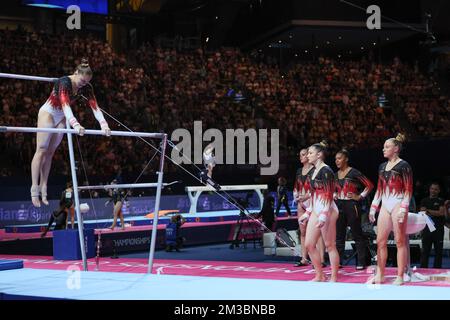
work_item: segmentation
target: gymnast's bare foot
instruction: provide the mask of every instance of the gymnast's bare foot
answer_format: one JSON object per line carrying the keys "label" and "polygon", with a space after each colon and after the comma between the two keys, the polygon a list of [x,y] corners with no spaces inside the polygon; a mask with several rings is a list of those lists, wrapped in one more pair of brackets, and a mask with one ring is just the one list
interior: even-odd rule
{"label": "gymnast's bare foot", "polygon": [[404,282],[403,277],[399,276],[398,275],[392,284],[393,285],[403,285]]}
{"label": "gymnast's bare foot", "polygon": [[47,186],[42,186],[40,187],[41,191],[41,195],[42,201],[45,205],[49,205],[49,203],[47,199]]}
{"label": "gymnast's bare foot", "polygon": [[326,278],[324,274],[322,274],[318,275],[320,274],[317,275],[310,281],[315,282],[325,282],[326,280]]}
{"label": "gymnast's bare foot", "polygon": [[367,282],[369,284],[380,284],[384,283],[385,280],[383,275],[377,274],[376,275],[370,278],[369,279]]}
{"label": "gymnast's bare foot", "polygon": [[41,205],[39,198],[39,194],[40,194],[39,190],[39,186],[34,185],[33,187],[32,185],[30,192],[31,190],[31,198],[32,202],[35,207],[40,207]]}

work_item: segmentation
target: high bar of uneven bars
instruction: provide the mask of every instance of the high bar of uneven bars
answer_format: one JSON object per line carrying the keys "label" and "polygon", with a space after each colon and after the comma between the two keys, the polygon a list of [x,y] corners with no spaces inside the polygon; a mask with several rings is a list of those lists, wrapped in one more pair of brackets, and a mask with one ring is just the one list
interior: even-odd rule
{"label": "high bar of uneven bars", "polygon": [[18,74],[0,73],[0,78],[21,79],[19,80],[33,80],[40,81],[53,82],[57,80],[58,78],[41,77],[35,76],[22,75]]}
{"label": "high bar of uneven bars", "polygon": [[[77,130],[73,129],[55,128],[46,128],[24,127],[12,127],[0,126],[0,133],[5,132],[11,132],[34,133],[38,132],[57,133],[67,133],[78,134]],[[163,139],[165,133],[152,133],[138,132],[116,131],[111,131],[111,136],[123,136],[157,138]],[[85,130],[84,135],[104,135],[104,132],[100,130]]]}
{"label": "high bar of uneven bars", "polygon": [[[159,183],[140,183],[136,184],[120,184],[104,185],[84,186],[78,187],[79,190],[101,189],[120,189],[120,188],[124,189],[124,188],[128,189],[135,188],[144,188],[157,187]],[[173,182],[171,183],[163,183],[162,186],[168,186],[173,184],[177,182]]]}

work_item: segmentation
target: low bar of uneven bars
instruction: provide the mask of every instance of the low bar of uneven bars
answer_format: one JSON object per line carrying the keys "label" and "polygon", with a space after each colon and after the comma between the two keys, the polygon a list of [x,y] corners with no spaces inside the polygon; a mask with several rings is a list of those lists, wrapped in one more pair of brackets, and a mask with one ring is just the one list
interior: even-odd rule
{"label": "low bar of uneven bars", "polygon": [[[157,187],[159,183],[139,183],[137,184],[120,184],[104,185],[84,186],[78,187],[78,190],[103,189],[116,189],[124,188],[128,189],[135,188],[144,188]],[[163,183],[163,186],[167,186],[172,185],[172,183]]]}
{"label": "low bar of uneven bars", "polygon": [[57,80],[58,78],[41,77],[35,76],[22,75],[18,74],[0,73],[0,78],[7,78],[25,80],[33,80],[40,81],[53,82]]}
{"label": "low bar of uneven bars", "polygon": [[[46,128],[24,127],[14,127],[0,126],[0,133],[5,132],[11,132],[34,133],[38,132],[57,133],[67,133],[78,134],[78,131],[74,129],[52,128]],[[163,133],[151,133],[139,132],[117,131],[111,131],[111,136],[145,137],[152,138],[158,138],[162,139],[164,135]],[[101,130],[85,130],[84,135],[103,135],[104,137],[104,132]]]}

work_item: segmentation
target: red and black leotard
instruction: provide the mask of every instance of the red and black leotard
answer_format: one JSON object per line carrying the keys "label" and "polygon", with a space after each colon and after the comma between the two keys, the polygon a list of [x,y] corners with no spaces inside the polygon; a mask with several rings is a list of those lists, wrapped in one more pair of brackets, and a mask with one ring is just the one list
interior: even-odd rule
{"label": "red and black leotard", "polygon": [[360,194],[361,197],[365,197],[370,193],[373,188],[373,185],[368,178],[364,176],[361,172],[354,168],[350,168],[346,175],[341,179],[339,179],[338,171],[336,174],[336,201],[339,211],[339,215],[336,224],[336,245],[342,262],[344,261],[345,247],[345,243],[347,232],[347,227],[350,226],[351,228],[352,235],[356,245],[357,257],[357,265],[362,266],[366,265],[366,239],[362,231],[361,225],[360,202],[352,199],[348,195],[350,192],[356,195]]}
{"label": "red and black leotard", "polygon": [[308,213],[313,212],[319,215],[324,215],[328,216],[331,211],[338,211],[337,207],[333,199],[335,190],[335,176],[333,170],[328,166],[326,165],[322,167],[314,178],[314,180],[311,175],[311,204],[307,211]]}
{"label": "red and black leotard", "polygon": [[395,206],[401,203],[401,208],[404,208],[407,212],[412,195],[413,187],[413,175],[411,166],[406,161],[401,160],[389,171],[386,170],[387,162],[382,163],[379,167],[379,172],[377,188],[372,204],[372,208],[377,210],[378,208],[381,201],[383,206],[391,213]]}
{"label": "red and black leotard", "polygon": [[343,179],[339,179],[338,173],[336,171],[336,198],[339,200],[352,200],[347,196],[349,192],[355,194],[360,194],[361,197],[366,197],[371,192],[374,187],[370,180],[366,177],[357,169],[351,168]]}
{"label": "red and black leotard", "polygon": [[78,90],[77,94],[74,94],[71,79],[67,76],[65,76],[60,78],[56,81],[49,97],[43,107],[45,110],[53,115],[57,112],[62,111],[64,112],[64,116],[68,119],[71,126],[74,127],[79,124],[72,112],[71,107],[75,105],[77,101],[84,100],[89,106],[93,112],[95,117],[100,124],[101,128],[108,127],[103,115],[103,114],[98,106],[94,93],[92,85],[88,84]]}
{"label": "red and black leotard", "polygon": [[312,168],[307,172],[306,176],[302,174],[302,168],[299,168],[296,173],[296,180],[294,184],[294,192],[297,192],[298,195],[305,195],[309,193],[311,188],[310,183],[310,179],[311,175],[314,170],[314,167],[310,167]]}
{"label": "red and black leotard", "polygon": [[93,90],[92,85],[88,84],[78,90],[77,94],[73,94],[72,82],[68,76],[65,76],[58,79],[54,85],[53,89],[47,101],[48,101],[53,108],[57,109],[62,110],[63,105],[67,104],[72,107],[76,104],[75,103],[81,99],[86,100],[88,104],[93,110],[97,110],[97,102]]}
{"label": "red and black leotard", "polygon": [[302,174],[302,169],[304,168],[299,168],[296,173],[296,179],[294,185],[293,193],[295,198],[301,195],[302,196],[307,196],[307,198],[303,200],[301,204],[304,210],[305,209],[309,206],[309,197],[311,192],[311,188],[310,181],[313,170],[314,172],[314,167],[310,167],[312,168],[307,172],[306,176]]}

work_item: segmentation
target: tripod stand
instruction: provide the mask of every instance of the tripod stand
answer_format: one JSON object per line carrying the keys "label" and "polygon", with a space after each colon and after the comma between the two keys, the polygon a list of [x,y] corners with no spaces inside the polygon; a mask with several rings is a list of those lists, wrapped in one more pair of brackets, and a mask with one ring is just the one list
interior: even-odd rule
{"label": "tripod stand", "polygon": [[[246,247],[246,234],[242,234],[242,226],[245,221],[246,221],[249,227],[251,226],[251,222],[248,216],[241,210],[240,213],[238,220],[237,220],[234,234],[233,239],[230,245],[230,249],[238,248],[240,241],[244,246],[245,249]],[[255,231],[255,226],[250,227],[252,228],[252,238],[255,250],[256,249],[256,245],[257,237],[256,239],[257,231],[256,229]]]}

